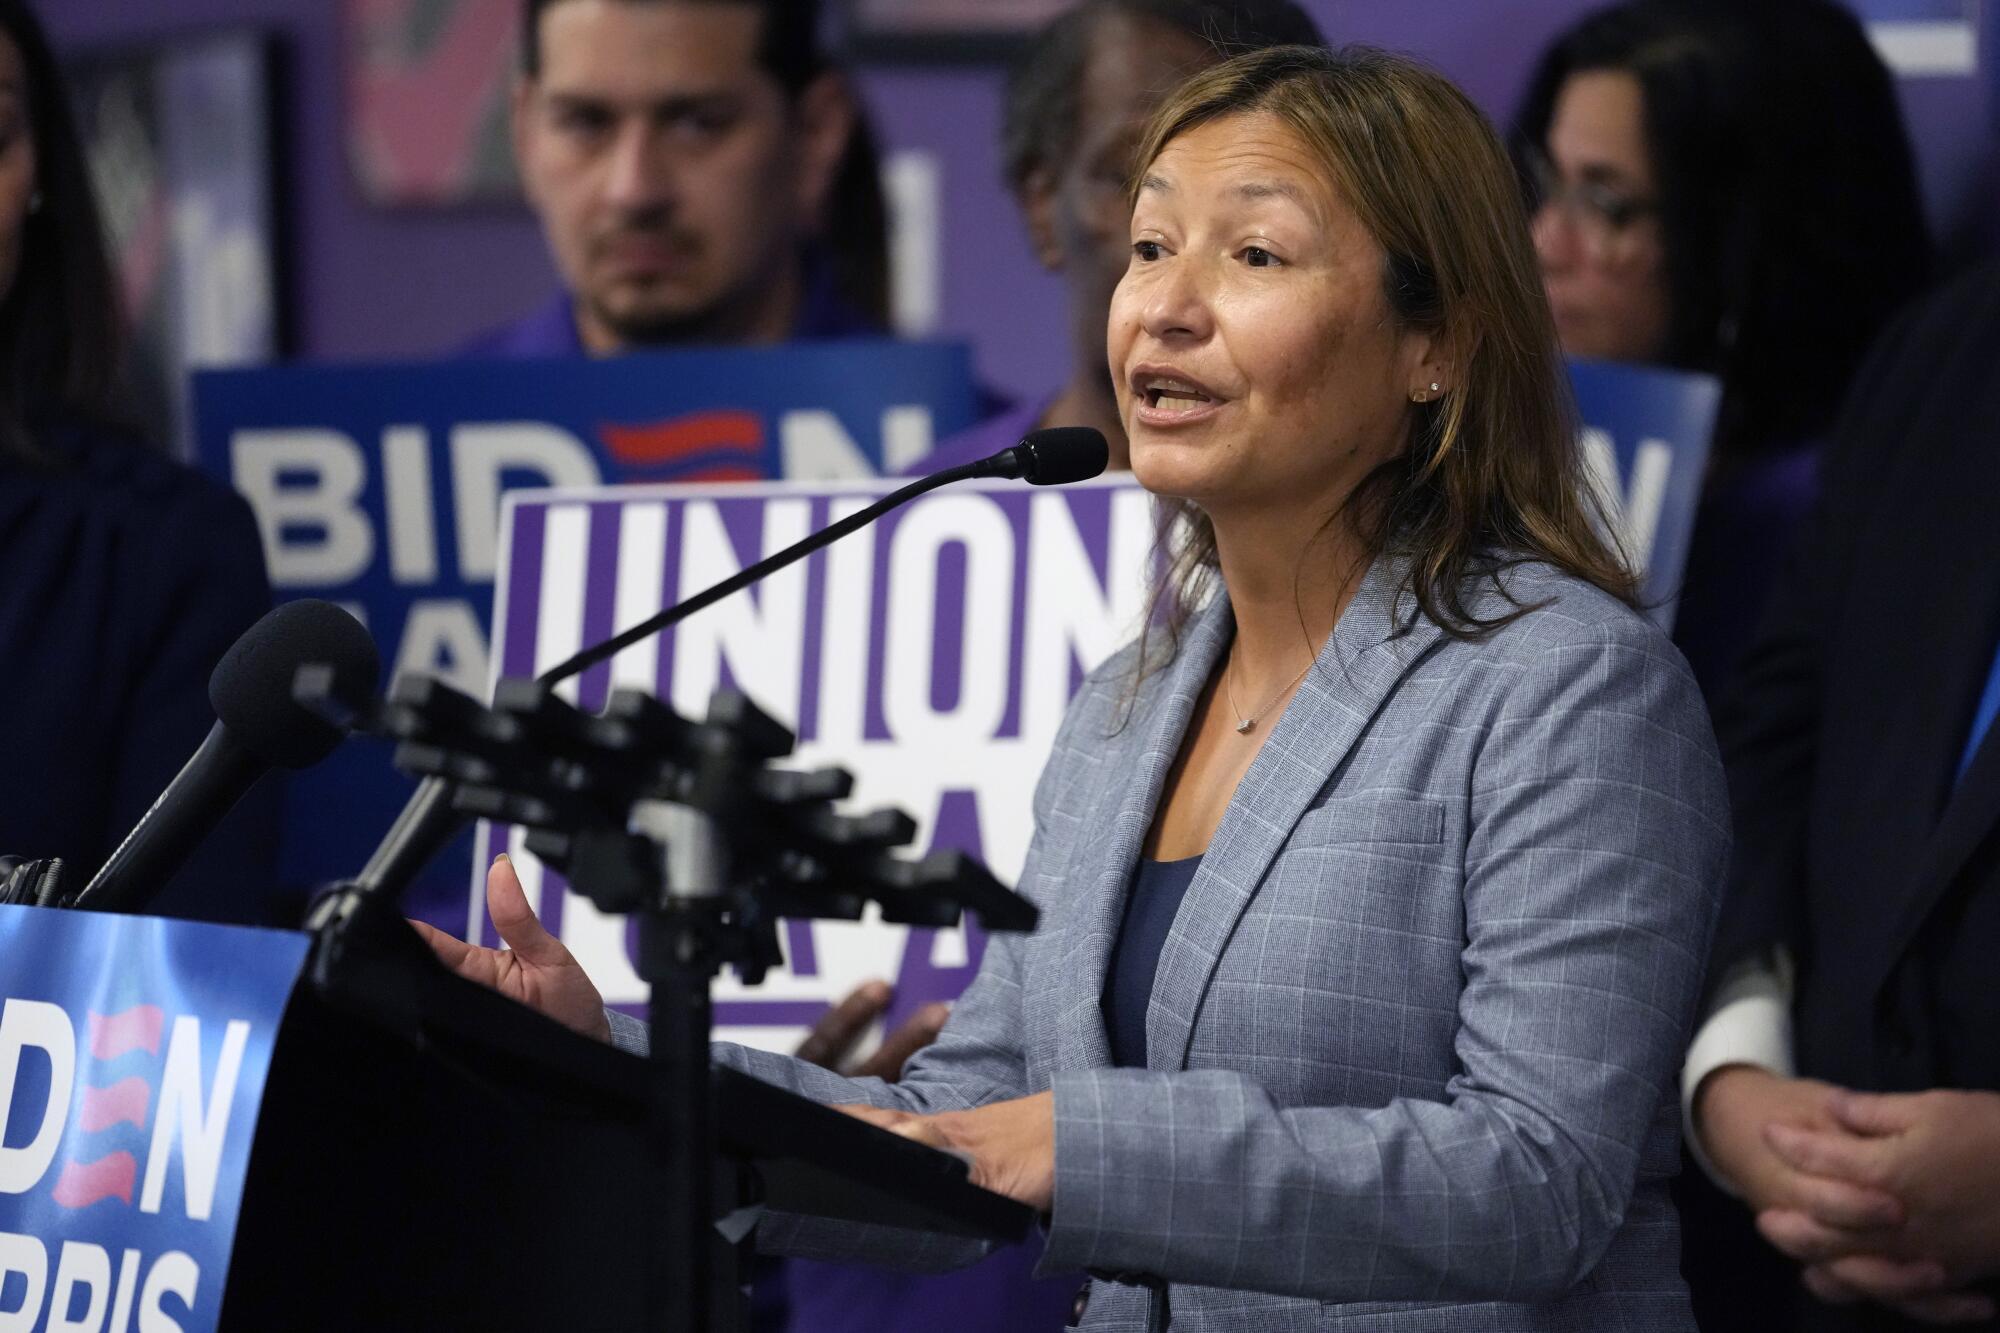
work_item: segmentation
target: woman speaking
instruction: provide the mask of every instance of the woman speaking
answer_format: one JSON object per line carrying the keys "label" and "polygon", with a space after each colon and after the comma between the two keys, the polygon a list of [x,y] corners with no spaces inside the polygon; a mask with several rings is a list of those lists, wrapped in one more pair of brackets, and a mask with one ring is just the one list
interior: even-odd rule
{"label": "woman speaking", "polygon": [[[1036,831],[1019,887],[1043,912],[1033,936],[997,938],[936,1044],[914,1057],[899,1085],[846,1079],[783,1057],[718,1045],[719,1060],[972,1159],[974,1179],[1048,1213],[1047,1266],[1104,1273],[1079,1299],[1087,1329],[1302,1330],[1326,1327],[1644,1330],[1691,1327],[1667,1179],[1677,1167],[1677,1074],[1729,843],[1721,778],[1699,693],[1678,653],[1632,606],[1632,577],[1596,534],[1554,335],[1507,155],[1474,107],[1441,76],[1382,53],[1280,47],[1216,66],[1172,95],[1151,126],[1133,191],[1132,260],[1113,304],[1108,349],[1136,477],[1174,512],[1159,610],[1146,634],[1087,679],[1066,717],[1036,794]],[[504,861],[488,885],[505,955],[431,935],[445,961],[590,1033],[613,1035],[589,981],[534,921]],[[769,1249],[909,1260],[920,1246],[776,1217],[760,1233]]]}

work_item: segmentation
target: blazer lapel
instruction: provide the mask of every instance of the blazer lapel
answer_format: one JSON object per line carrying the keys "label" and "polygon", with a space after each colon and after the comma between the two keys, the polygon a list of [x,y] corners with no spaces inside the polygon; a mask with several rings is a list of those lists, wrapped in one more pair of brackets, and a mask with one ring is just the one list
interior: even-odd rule
{"label": "blazer lapel", "polygon": [[1946,893],[1963,865],[2000,819],[2000,745],[1989,735],[1960,780],[1953,781],[1975,706],[1990,671],[2000,630],[2000,593],[1988,586],[1978,598],[1961,582],[1938,576],[1936,570],[1992,568],[2000,553],[1989,514],[1994,468],[1982,452],[1976,460],[1951,467],[1946,475],[1981,483],[1944,487],[1919,522],[1899,517],[1911,534],[1903,545],[1897,587],[1910,590],[1895,619],[1907,632],[1882,639],[1889,657],[1872,674],[1881,699],[1871,728],[1880,770],[1871,776],[1870,788],[1886,802],[1906,807],[1916,791],[1917,807],[1873,836],[1895,838],[1908,853],[1897,868],[1901,873],[1870,900],[1854,932],[1874,986],[1883,984]]}
{"label": "blazer lapel", "polygon": [[[1243,778],[1177,914],[1159,960],[1147,1016],[1148,1068],[1170,1071],[1184,1068],[1199,1008],[1231,934],[1296,823],[1404,675],[1441,637],[1442,631],[1402,599],[1403,633],[1392,618],[1402,569],[1393,561],[1377,560],[1308,675]],[[1147,805],[1149,823],[1158,794]]]}
{"label": "blazer lapel", "polygon": [[1225,597],[1219,596],[1191,620],[1176,657],[1158,678],[1143,683],[1126,730],[1109,741],[1116,755],[1105,771],[1123,775],[1102,785],[1080,825],[1091,841],[1072,858],[1070,873],[1076,892],[1068,898],[1062,917],[1066,961],[1055,1065],[1058,1071],[1104,1067],[1112,1061],[1101,1006],[1110,953],[1119,931],[1130,880],[1169,772],[1180,751],[1189,721],[1215,664],[1233,634],[1233,619]]}
{"label": "blazer lapel", "polygon": [[1898,903],[1881,957],[1882,969],[1873,980],[1877,989],[1888,981],[1896,963],[1914,943],[1925,922],[1936,909],[1973,853],[2000,827],[2000,739],[1989,733],[1947,802],[1936,832],[1924,850],[1912,892]]}

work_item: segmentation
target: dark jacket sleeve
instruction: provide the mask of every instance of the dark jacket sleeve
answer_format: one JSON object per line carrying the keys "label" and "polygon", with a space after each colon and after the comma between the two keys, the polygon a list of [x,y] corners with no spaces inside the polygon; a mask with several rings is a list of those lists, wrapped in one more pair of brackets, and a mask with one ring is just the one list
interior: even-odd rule
{"label": "dark jacket sleeve", "polygon": [[[157,525],[127,566],[134,583],[125,651],[137,655],[118,725],[109,796],[115,837],[133,826],[199,746],[215,720],[207,695],[208,676],[229,648],[272,605],[259,534],[243,498],[202,477],[179,472],[158,494]],[[290,924],[275,881],[282,780],[275,773],[262,778],[200,846],[147,910],[160,914],[257,924]]]}
{"label": "dark jacket sleeve", "polygon": [[1978,281],[1961,283],[1909,310],[1882,336],[1851,388],[1825,459],[1821,492],[1780,568],[1763,620],[1735,685],[1716,710],[1716,728],[1730,787],[1735,849],[1709,972],[1710,984],[1746,957],[1783,945],[1803,966],[1808,935],[1807,823],[1814,790],[1828,655],[1841,611],[1852,592],[1858,562],[1857,535],[1864,530],[1882,483],[1909,442],[1905,434],[1916,405],[1941,390],[1934,368],[1961,331],[1967,307],[1984,299],[2000,269]]}

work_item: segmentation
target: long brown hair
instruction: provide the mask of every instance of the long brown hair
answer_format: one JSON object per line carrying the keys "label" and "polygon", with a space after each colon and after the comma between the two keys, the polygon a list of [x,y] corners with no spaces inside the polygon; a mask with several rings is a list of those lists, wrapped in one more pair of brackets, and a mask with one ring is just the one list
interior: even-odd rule
{"label": "long brown hair", "polygon": [[[1155,115],[1137,158],[1134,187],[1170,141],[1203,124],[1236,114],[1265,113],[1282,122],[1325,167],[1329,181],[1386,253],[1384,280],[1389,309],[1406,326],[1438,335],[1451,365],[1451,383],[1440,398],[1408,405],[1408,447],[1362,481],[1330,522],[1351,521],[1369,557],[1394,556],[1408,565],[1403,588],[1423,615],[1457,638],[1479,637],[1535,608],[1510,602],[1511,610],[1482,620],[1471,608],[1480,579],[1505,592],[1499,575],[1514,564],[1542,561],[1634,605],[1637,581],[1615,548],[1581,461],[1575,413],[1510,159],[1484,116],[1448,79],[1409,59],[1366,48],[1326,49],[1294,46],[1249,53],[1191,77]],[[1218,570],[1214,528],[1191,501],[1163,501],[1157,606],[1173,647]]]}

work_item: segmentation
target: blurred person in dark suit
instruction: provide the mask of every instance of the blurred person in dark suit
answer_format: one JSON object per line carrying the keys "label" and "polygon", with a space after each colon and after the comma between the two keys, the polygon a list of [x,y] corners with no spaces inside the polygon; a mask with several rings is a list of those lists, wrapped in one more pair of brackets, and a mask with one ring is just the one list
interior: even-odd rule
{"label": "blurred person in dark suit", "polygon": [[[207,676],[229,647],[271,604],[258,532],[246,502],[106,421],[118,360],[119,320],[95,202],[60,77],[39,23],[22,0],[0,0],[0,572],[0,727],[11,760],[0,771],[0,848],[38,858],[61,857],[79,886],[99,867],[202,742],[214,719],[206,694]],[[153,911],[212,919],[290,923],[297,913],[276,888],[277,792],[269,778],[250,793],[153,903]]]}
{"label": "blurred person in dark suit", "polygon": [[1716,375],[1724,391],[1673,634],[1713,705],[1750,640],[1785,541],[1810,502],[1816,461],[1837,404],[1873,337],[1926,280],[1932,254],[1894,83],[1855,16],[1830,0],[1638,0],[1591,13],[1557,38],[1538,64],[1516,121],[1516,150],[1529,188],[1544,279],[1567,356],[1655,364]]}
{"label": "blurred person in dark suit", "polygon": [[526,194],[542,224],[565,289],[541,310],[468,346],[468,354],[494,356],[600,355],[643,346],[701,343],[750,345],[881,334],[888,323],[886,213],[873,137],[846,77],[829,62],[818,41],[818,0],[524,0],[522,67],[513,98],[513,142]]}
{"label": "blurred person in dark suit", "polygon": [[1152,113],[1182,79],[1231,55],[1278,45],[1324,45],[1316,23],[1290,0],[1085,0],[1042,28],[1011,68],[1007,84],[1001,144],[1006,184],[1019,205],[1038,262],[1063,280],[1068,307],[1071,371],[1061,388],[1017,405],[943,442],[916,470],[926,471],[972,461],[1013,445],[1033,430],[1057,426],[1091,426],[1106,435],[1115,471],[1129,467],[1126,439],[1104,353],[1112,294],[1130,263],[1128,181],[1133,153]]}
{"label": "blurred person in dark suit", "polygon": [[1994,1320],[2000,1252],[2000,991],[1992,977],[2000,930],[2000,753],[1991,729],[2000,699],[2000,534],[1991,511],[2000,486],[2000,273],[1988,268],[1944,290],[1900,319],[1861,372],[1832,441],[1820,499],[1779,575],[1767,620],[1718,721],[1734,806],[1738,848],[1715,948],[1710,1008],[1684,1068],[1683,1089],[1697,1143],[1788,1270],[1781,1291],[1733,1293],[1731,1306],[1754,1314],[1721,1327],[1879,1329]]}
{"label": "blurred person in dark suit", "polygon": [[[1677,610],[1674,635],[1713,708],[1726,693],[1754,633],[1789,542],[1814,499],[1821,453],[1840,399],[1873,338],[1927,277],[1931,253],[1893,82],[1852,14],[1823,0],[1778,0],[1754,6],[1699,0],[1637,0],[1591,13],[1558,37],[1540,61],[1516,120],[1516,152],[1528,185],[1543,276],[1566,353],[1574,357],[1660,364],[1717,375],[1724,393]],[[1694,1135],[1675,1194],[1684,1215],[1684,1270],[1704,1328],[1762,1328],[1789,1307],[1792,1272],[1757,1236],[1746,1213],[1701,1171]]]}

